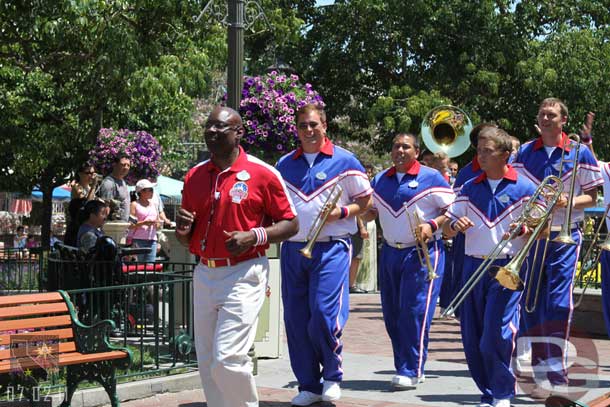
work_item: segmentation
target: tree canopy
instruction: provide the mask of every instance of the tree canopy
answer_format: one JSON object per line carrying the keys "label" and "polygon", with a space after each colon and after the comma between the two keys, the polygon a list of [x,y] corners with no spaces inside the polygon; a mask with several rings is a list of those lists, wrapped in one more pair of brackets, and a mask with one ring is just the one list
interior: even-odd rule
{"label": "tree canopy", "polygon": [[[257,19],[245,39],[245,74],[258,75],[274,62],[287,62],[324,97],[330,117],[331,134],[345,141],[356,140],[380,153],[388,149],[388,135],[398,130],[417,132],[424,114],[438,104],[452,103],[467,112],[474,122],[495,121],[522,140],[531,139],[537,106],[544,97],[554,96],[563,99],[570,109],[569,132],[578,130],[587,111],[597,112],[594,135],[597,153],[610,159],[610,143],[600,141],[610,130],[610,12],[610,0],[484,0],[476,2],[461,0],[338,0],[332,6],[315,7],[315,0],[260,0],[249,16],[263,11],[266,17]],[[197,109],[215,103],[221,95],[227,56],[226,29],[212,12],[195,19],[210,2],[186,0],[88,0],[26,1],[5,0],[0,8],[0,190],[27,191],[39,183],[49,210],[52,187],[64,181],[86,157],[101,126],[149,131],[163,144],[166,173],[182,174],[190,164],[184,154],[184,141],[200,141]],[[220,7],[227,2],[214,0]]]}
{"label": "tree canopy", "polygon": [[[606,134],[610,129],[607,91],[610,81],[609,2],[605,0],[563,1],[534,0],[525,2],[492,0],[476,2],[457,0],[403,2],[396,0],[337,0],[334,5],[320,9],[308,19],[309,28],[300,47],[301,53],[312,58],[292,61],[325,97],[331,115],[349,115],[360,128],[375,125],[379,150],[386,148],[384,135],[397,130],[418,132],[425,110],[441,102],[449,102],[465,110],[476,124],[479,120],[495,121],[522,140],[533,137],[533,126],[538,104],[545,97],[554,96],[564,99],[571,111],[570,131],[578,130],[587,111],[592,110],[598,113],[595,128],[595,134]],[[605,143],[598,148],[602,155],[608,156],[610,149]],[[354,134],[369,137],[370,133],[356,130]]]}

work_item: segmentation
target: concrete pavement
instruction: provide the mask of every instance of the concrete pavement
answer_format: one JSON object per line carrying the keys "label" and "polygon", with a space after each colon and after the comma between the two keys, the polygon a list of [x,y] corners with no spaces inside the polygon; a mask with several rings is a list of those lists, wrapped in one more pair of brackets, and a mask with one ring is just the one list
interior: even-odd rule
{"label": "concrete pavement", "polygon": [[[384,327],[378,294],[351,295],[350,304],[350,317],[344,333],[344,380],[342,384],[343,398],[336,403],[316,403],[315,407],[351,407],[364,406],[373,407],[392,406],[413,407],[436,406],[475,406],[479,401],[480,394],[469,375],[463,354],[458,321],[434,319],[431,331],[428,361],[426,365],[426,381],[413,390],[393,392],[389,384],[394,373],[391,346]],[[290,406],[290,400],[296,393],[297,384],[291,370],[286,351],[280,359],[259,360],[259,373],[256,379],[259,390],[260,406],[278,407]],[[590,353],[581,362],[586,368],[580,376],[584,381],[580,386],[584,389],[576,396],[583,401],[591,400],[610,390],[610,341],[603,339],[576,338],[572,342],[579,355],[584,348],[596,351],[598,363]],[[202,407],[207,405],[200,387],[173,393],[166,393],[147,398],[121,403],[125,407]],[[543,406],[544,402],[531,400],[527,395],[534,385],[525,383],[519,387],[513,406]]]}

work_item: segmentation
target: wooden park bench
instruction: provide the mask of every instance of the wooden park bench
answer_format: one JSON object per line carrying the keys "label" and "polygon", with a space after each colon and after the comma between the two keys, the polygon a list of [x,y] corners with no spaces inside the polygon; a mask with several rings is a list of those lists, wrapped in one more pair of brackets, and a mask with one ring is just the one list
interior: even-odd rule
{"label": "wooden park bench", "polygon": [[[24,395],[31,400],[36,397],[32,389],[39,385],[33,377],[38,377],[52,369],[66,366],[66,395],[61,407],[69,407],[74,393],[81,381],[97,382],[103,386],[109,396],[112,407],[120,405],[116,390],[116,380],[115,373],[117,368],[129,368],[132,356],[128,349],[111,345],[108,338],[108,331],[115,328],[112,320],[103,320],[91,326],[87,326],[79,322],[75,309],[66,291],[57,292],[29,294],[0,297],[0,378],[6,379],[15,386],[20,385],[24,390]],[[39,372],[37,376],[31,372]]]}

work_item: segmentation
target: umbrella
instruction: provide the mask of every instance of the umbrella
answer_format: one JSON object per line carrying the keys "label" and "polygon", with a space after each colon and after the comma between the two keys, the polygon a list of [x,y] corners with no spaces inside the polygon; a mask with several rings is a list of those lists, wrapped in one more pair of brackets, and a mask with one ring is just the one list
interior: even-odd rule
{"label": "umbrella", "polygon": [[[68,184],[64,184],[55,188],[54,189],[52,195],[52,200],[69,200],[71,197],[71,189]],[[34,199],[41,200],[43,195],[39,188],[35,187],[31,194]]]}

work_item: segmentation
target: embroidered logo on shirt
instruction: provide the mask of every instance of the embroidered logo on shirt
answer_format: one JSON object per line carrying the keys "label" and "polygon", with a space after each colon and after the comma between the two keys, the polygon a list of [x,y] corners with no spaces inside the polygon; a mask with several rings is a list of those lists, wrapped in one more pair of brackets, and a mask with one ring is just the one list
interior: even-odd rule
{"label": "embroidered logo on shirt", "polygon": [[416,180],[413,180],[408,183],[408,186],[413,189],[417,188],[419,184]]}
{"label": "embroidered logo on shirt", "polygon": [[325,180],[327,178],[327,174],[325,172],[321,171],[316,174],[316,178],[319,180]]}
{"label": "embroidered logo on shirt", "polygon": [[235,203],[240,204],[243,199],[247,198],[248,194],[248,189],[247,185],[243,182],[236,182],[233,186],[229,192],[229,194],[231,197],[232,202]]}

